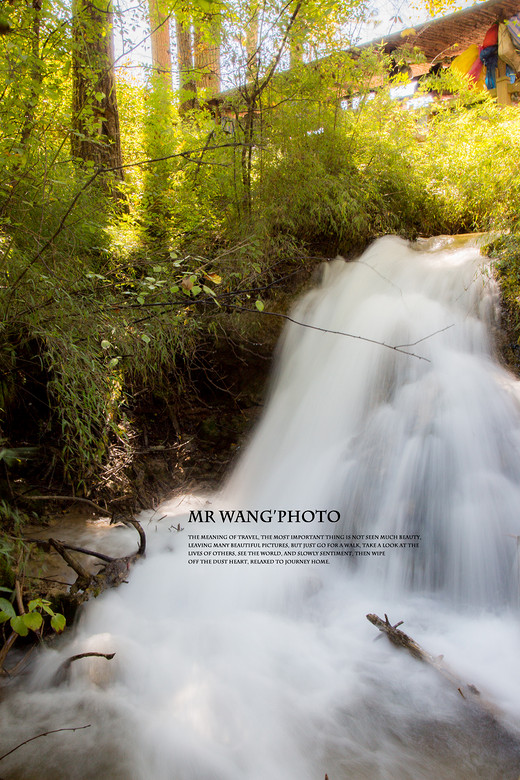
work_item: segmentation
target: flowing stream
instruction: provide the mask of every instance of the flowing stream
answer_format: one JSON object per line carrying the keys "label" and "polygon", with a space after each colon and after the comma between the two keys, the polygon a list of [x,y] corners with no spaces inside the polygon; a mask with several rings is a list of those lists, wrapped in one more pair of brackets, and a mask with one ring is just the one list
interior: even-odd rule
{"label": "flowing stream", "polygon": [[[290,323],[283,336],[264,416],[219,496],[192,497],[164,506],[160,523],[144,516],[151,551],[132,571],[128,583],[88,604],[73,635],[43,652],[29,680],[0,706],[0,754],[44,730],[89,726],[76,732],[61,731],[28,743],[0,762],[0,776],[6,780],[320,780],[411,780],[517,780],[520,774],[520,653],[518,540],[520,536],[520,398],[517,383],[495,360],[492,332],[496,324],[498,294],[477,247],[440,239],[411,245],[391,236],[375,242],[357,262],[334,261],[325,268],[321,286],[305,295],[290,316],[307,327]],[[442,655],[456,682],[390,644],[366,619],[366,613],[386,614],[434,657]],[[51,685],[57,669],[67,656],[87,651],[116,652],[114,660],[86,659],[73,663],[69,680],[58,687]],[[262,566],[257,557],[264,548],[276,556]]]}

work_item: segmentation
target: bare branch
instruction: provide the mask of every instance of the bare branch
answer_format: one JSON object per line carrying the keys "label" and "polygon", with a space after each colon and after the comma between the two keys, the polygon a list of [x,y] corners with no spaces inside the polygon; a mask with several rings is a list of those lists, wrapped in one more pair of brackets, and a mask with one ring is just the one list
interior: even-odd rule
{"label": "bare branch", "polygon": [[53,685],[57,686],[63,683],[67,679],[70,668],[73,662],[84,658],[97,657],[105,658],[107,660],[112,660],[115,656],[115,652],[111,653],[104,653],[92,651],[90,652],[86,652],[74,655],[68,658],[60,665],[55,674],[52,681]]}
{"label": "bare branch", "polygon": [[[87,555],[94,557],[109,563],[117,559],[110,556],[85,548],[75,546],[60,542],[59,543],[63,549],[81,553]],[[42,547],[54,546],[50,540],[31,538],[27,538],[23,540],[28,543],[36,544]]]}
{"label": "bare branch", "polygon": [[91,727],[91,723],[83,726],[79,727],[62,728],[48,731],[37,735],[28,739],[16,746],[12,749],[6,753],[0,756],[0,761],[10,755],[17,750],[30,742],[43,737],[47,736],[51,734],[66,731],[73,731],[73,732]]}
{"label": "bare branch", "polygon": [[[344,336],[354,339],[363,341],[387,348],[393,351],[413,357],[431,363],[431,360],[423,356],[402,349],[401,346],[406,346],[408,345],[395,346],[370,338],[346,332],[323,328],[296,320],[288,315],[277,312],[266,311],[266,310],[261,311],[244,307],[234,306],[230,306],[235,310],[278,317],[297,325],[321,332]],[[430,336],[420,340],[423,341]],[[436,334],[430,334],[431,337]]]}
{"label": "bare branch", "polygon": [[24,494],[22,498],[26,499],[44,501],[54,500],[55,501],[66,501],[86,503],[103,516],[107,516],[111,513],[107,509],[102,507],[89,499],[83,498],[82,497],[54,495],[44,496]]}

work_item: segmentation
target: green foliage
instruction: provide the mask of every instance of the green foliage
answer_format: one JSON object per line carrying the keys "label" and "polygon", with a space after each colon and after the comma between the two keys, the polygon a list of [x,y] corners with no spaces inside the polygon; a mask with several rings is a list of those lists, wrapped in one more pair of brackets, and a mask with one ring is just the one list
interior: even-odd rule
{"label": "green foliage", "polygon": [[[296,4],[265,3],[261,57],[249,57],[247,36],[250,3],[227,3],[222,40],[241,87],[227,96],[225,122],[217,122],[206,105],[179,119],[164,80],[154,76],[142,81],[130,75],[132,63],[117,76],[126,183],[97,178],[93,161],[77,169],[70,156],[79,131],[72,110],[72,37],[65,6],[58,0],[47,0],[39,13],[28,4],[11,4],[7,10],[12,34],[0,36],[0,398],[1,468],[20,457],[28,443],[51,445],[56,467],[53,473],[79,492],[89,492],[115,447],[130,449],[133,400],[143,391],[164,399],[185,385],[200,342],[216,329],[213,319],[220,306],[237,304],[262,311],[265,298],[256,290],[273,282],[281,264],[298,263],[306,252],[351,252],[385,231],[411,237],[424,234],[505,228],[520,210],[517,121],[514,110],[500,109],[461,80],[446,74],[428,87],[453,98],[431,107],[406,110],[390,94],[397,81],[388,76],[390,63],[376,51],[354,58],[342,52],[320,61],[319,67],[300,64],[291,72],[270,73],[287,64],[287,41],[313,55],[344,47],[363,5],[308,1],[291,30],[287,29]],[[92,133],[103,96],[94,94],[84,118]],[[6,561],[14,554],[8,541],[0,551]],[[124,202],[113,200],[114,189],[125,194]],[[200,4],[197,21],[209,11]],[[18,442],[20,421],[27,421]]]}
{"label": "green foliage", "polygon": [[44,620],[42,612],[51,617],[50,624],[53,630],[57,633],[61,633],[64,629],[66,625],[66,618],[60,613],[56,613],[50,606],[51,602],[40,598],[34,599],[29,602],[27,611],[18,616],[11,602],[4,598],[0,598],[0,624],[4,623],[8,621],[12,630],[17,634],[24,637],[28,635],[29,631],[38,632],[42,627]]}
{"label": "green foliage", "polygon": [[27,554],[28,548],[21,538],[21,531],[28,518],[22,511],[16,508],[7,500],[3,498],[0,501],[0,583],[11,588],[14,584],[14,572],[18,564],[24,561]]}

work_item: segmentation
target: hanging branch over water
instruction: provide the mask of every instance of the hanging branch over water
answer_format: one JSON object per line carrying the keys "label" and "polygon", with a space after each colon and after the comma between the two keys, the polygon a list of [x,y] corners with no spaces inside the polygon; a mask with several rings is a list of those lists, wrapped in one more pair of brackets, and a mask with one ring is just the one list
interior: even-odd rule
{"label": "hanging branch over water", "polygon": [[229,306],[235,310],[272,316],[281,318],[300,326],[326,333],[348,337],[354,339],[363,341],[381,346],[391,350],[397,352],[431,363],[430,359],[412,352],[406,351],[405,347],[412,347],[433,337],[455,326],[452,324],[427,335],[416,341],[408,344],[392,345],[371,338],[336,330],[328,329],[317,326],[297,320],[288,315],[282,313],[263,310],[261,311],[244,307],[234,306]]}

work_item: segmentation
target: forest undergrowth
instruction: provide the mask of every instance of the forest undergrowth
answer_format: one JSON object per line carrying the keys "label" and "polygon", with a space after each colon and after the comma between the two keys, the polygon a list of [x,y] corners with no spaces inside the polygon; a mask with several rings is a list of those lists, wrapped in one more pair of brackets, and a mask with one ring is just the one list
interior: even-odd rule
{"label": "forest undergrowth", "polygon": [[[447,75],[425,85],[447,98],[424,106],[392,98],[396,84],[381,58],[332,59],[322,72],[308,67],[270,83],[258,99],[247,125],[238,92],[223,123],[204,105],[180,115],[151,82],[144,84],[121,72],[118,87],[123,163],[115,170],[75,159],[70,150],[70,87],[64,76],[63,53],[56,47],[46,62],[45,95],[37,72],[22,88],[6,75],[0,117],[3,133],[0,142],[0,365],[0,578],[9,589],[25,552],[18,534],[25,520],[44,511],[30,496],[34,490],[106,501],[144,494],[146,479],[136,466],[138,453],[153,454],[158,482],[185,478],[206,457],[216,469],[219,448],[230,457],[261,404],[262,387],[280,322],[267,311],[284,314],[295,294],[308,283],[317,264],[338,254],[352,258],[377,236],[390,233],[409,238],[490,230],[501,236],[494,244],[506,299],[516,306],[520,291],[520,191],[517,108],[498,108],[491,99]],[[350,96],[337,99],[337,83],[350,79],[355,85]],[[370,86],[376,72],[381,84],[376,93]],[[178,472],[163,465],[173,460],[180,464]]]}

